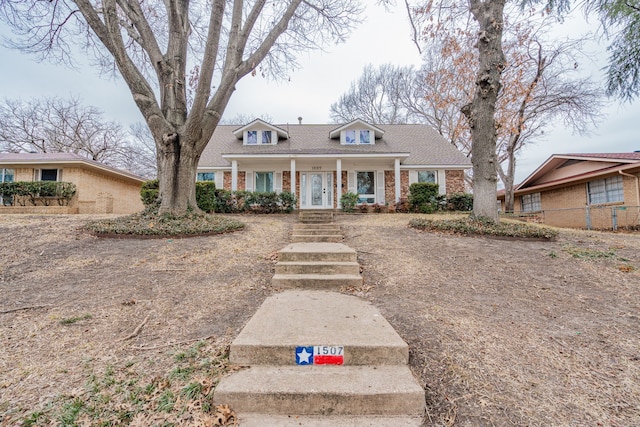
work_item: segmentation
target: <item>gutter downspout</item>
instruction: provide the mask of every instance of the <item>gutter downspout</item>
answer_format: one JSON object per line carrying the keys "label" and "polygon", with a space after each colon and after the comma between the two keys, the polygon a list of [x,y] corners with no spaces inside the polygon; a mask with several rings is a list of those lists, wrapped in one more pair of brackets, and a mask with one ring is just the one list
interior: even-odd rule
{"label": "gutter downspout", "polygon": [[635,179],[636,193],[636,206],[640,206],[640,177],[639,177],[635,175],[629,174],[619,170],[618,173],[621,175],[633,178]]}

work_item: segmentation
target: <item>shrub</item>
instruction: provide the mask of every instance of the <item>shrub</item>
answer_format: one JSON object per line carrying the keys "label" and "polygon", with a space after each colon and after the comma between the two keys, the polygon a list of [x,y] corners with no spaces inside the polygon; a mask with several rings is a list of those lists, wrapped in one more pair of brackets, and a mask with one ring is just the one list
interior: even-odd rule
{"label": "shrub", "polygon": [[369,209],[369,205],[365,202],[364,202],[358,206],[359,211],[362,213],[368,213]]}
{"label": "shrub", "polygon": [[415,183],[410,185],[409,203],[411,211],[423,213],[434,213],[438,208],[438,184],[432,183]]}
{"label": "shrub", "polygon": [[407,198],[403,197],[395,204],[394,209],[395,207],[395,212],[400,213],[408,213],[410,208],[409,202]]}
{"label": "shrub", "polygon": [[471,211],[473,208],[473,195],[464,193],[455,193],[448,196],[446,206],[447,210],[458,211]]}
{"label": "shrub", "polygon": [[259,213],[275,213],[280,210],[279,201],[279,195],[275,192],[255,192],[251,194],[251,211]]}
{"label": "shrub", "polygon": [[8,205],[15,205],[26,206],[27,200],[34,206],[41,204],[49,207],[51,202],[55,201],[61,206],[67,206],[77,190],[75,184],[68,182],[44,181],[33,181],[29,182],[23,181],[18,182],[0,183],[0,195],[3,199],[3,204]]}
{"label": "shrub", "polygon": [[196,202],[198,207],[202,210],[210,213],[215,211],[217,206],[216,197],[216,188],[214,182],[196,182]]}
{"label": "shrub", "polygon": [[285,213],[291,213],[294,209],[296,205],[296,198],[294,194],[290,192],[281,192],[279,195],[281,211]]}
{"label": "shrub", "polygon": [[158,202],[159,182],[158,178],[153,180],[148,180],[143,183],[140,192],[142,202],[145,207],[148,207]]}
{"label": "shrub", "polygon": [[548,228],[525,224],[505,223],[507,222],[496,223],[488,219],[468,217],[466,218],[447,220],[433,220],[421,218],[414,218],[409,222],[409,226],[420,230],[441,232],[450,234],[465,235],[480,235],[502,237],[531,238],[549,240],[554,239],[558,236],[558,231]]}
{"label": "shrub", "polygon": [[[205,212],[228,213],[242,213],[247,212],[264,213],[293,212],[297,200],[291,192],[283,192],[279,194],[275,192],[255,193],[244,191],[232,191],[216,188],[214,182],[196,182],[196,198],[197,206]],[[142,201],[146,208],[157,207],[158,199],[158,180],[151,180],[144,183],[140,192]]]}
{"label": "shrub", "polygon": [[343,212],[354,212],[356,206],[358,201],[358,194],[351,192],[347,192],[342,195],[340,200]]}

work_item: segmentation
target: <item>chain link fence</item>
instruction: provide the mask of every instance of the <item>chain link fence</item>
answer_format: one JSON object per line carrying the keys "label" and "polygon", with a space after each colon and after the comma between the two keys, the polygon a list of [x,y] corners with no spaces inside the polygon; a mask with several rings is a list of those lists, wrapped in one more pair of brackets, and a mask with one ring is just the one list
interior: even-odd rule
{"label": "chain link fence", "polygon": [[640,230],[640,206],[587,206],[579,208],[554,209],[535,212],[517,212],[513,215],[528,222],[535,222],[559,227],[580,228],[592,230]]}

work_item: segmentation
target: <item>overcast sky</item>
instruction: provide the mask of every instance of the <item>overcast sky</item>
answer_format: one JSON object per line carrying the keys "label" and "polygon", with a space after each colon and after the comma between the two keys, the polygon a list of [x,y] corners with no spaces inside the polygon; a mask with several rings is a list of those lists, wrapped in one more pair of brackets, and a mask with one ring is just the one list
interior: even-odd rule
{"label": "overcast sky", "polygon": [[[359,77],[366,64],[420,65],[420,55],[410,39],[410,31],[404,8],[389,13],[370,0],[366,12],[366,21],[352,34],[347,43],[327,47],[325,52],[312,52],[298,59],[303,68],[290,73],[290,78],[285,81],[275,82],[259,77],[246,76],[238,85],[224,116],[230,118],[238,114],[253,116],[269,115],[276,124],[296,123],[300,115],[305,123],[327,123],[329,119],[329,107],[348,89],[351,82]],[[121,122],[125,126],[143,120],[123,82],[101,78],[96,70],[84,65],[78,70],[36,62],[30,57],[0,46],[0,56],[3,65],[0,69],[0,96],[12,98],[28,98],[45,96],[78,97],[87,105],[93,105],[102,110],[107,118]],[[518,159],[516,181],[521,181],[553,153],[603,152],[627,152],[640,150],[640,101],[624,104],[616,100],[609,100],[603,122],[587,136],[576,135],[560,126],[550,126],[541,140],[523,150]],[[600,70],[606,63],[606,41],[591,48],[596,53],[596,63],[592,65],[593,77],[602,80],[603,74]],[[581,18],[565,21],[559,31],[574,35],[589,28]],[[3,23],[0,33],[6,37],[9,33]]]}

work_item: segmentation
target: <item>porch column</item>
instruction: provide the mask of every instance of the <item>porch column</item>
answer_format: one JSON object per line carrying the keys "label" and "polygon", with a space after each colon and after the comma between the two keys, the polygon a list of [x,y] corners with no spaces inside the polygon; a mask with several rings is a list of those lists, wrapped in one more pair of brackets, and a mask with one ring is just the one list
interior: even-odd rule
{"label": "porch column", "polygon": [[397,203],[400,201],[401,193],[400,163],[400,159],[395,158],[394,162],[394,166],[395,196],[395,202]]}
{"label": "porch column", "polygon": [[295,195],[296,195],[296,160],[291,158],[290,163],[290,175],[291,173],[290,181],[291,189],[290,187],[290,192]]}
{"label": "porch column", "polygon": [[231,175],[232,173],[231,182],[231,190],[233,191],[237,191],[238,189],[238,167],[237,162],[236,160],[232,160],[232,168]]}
{"label": "porch column", "polygon": [[341,208],[341,204],[340,202],[342,194],[342,170],[341,159],[337,159],[336,162],[336,200],[336,206],[337,208]]}

